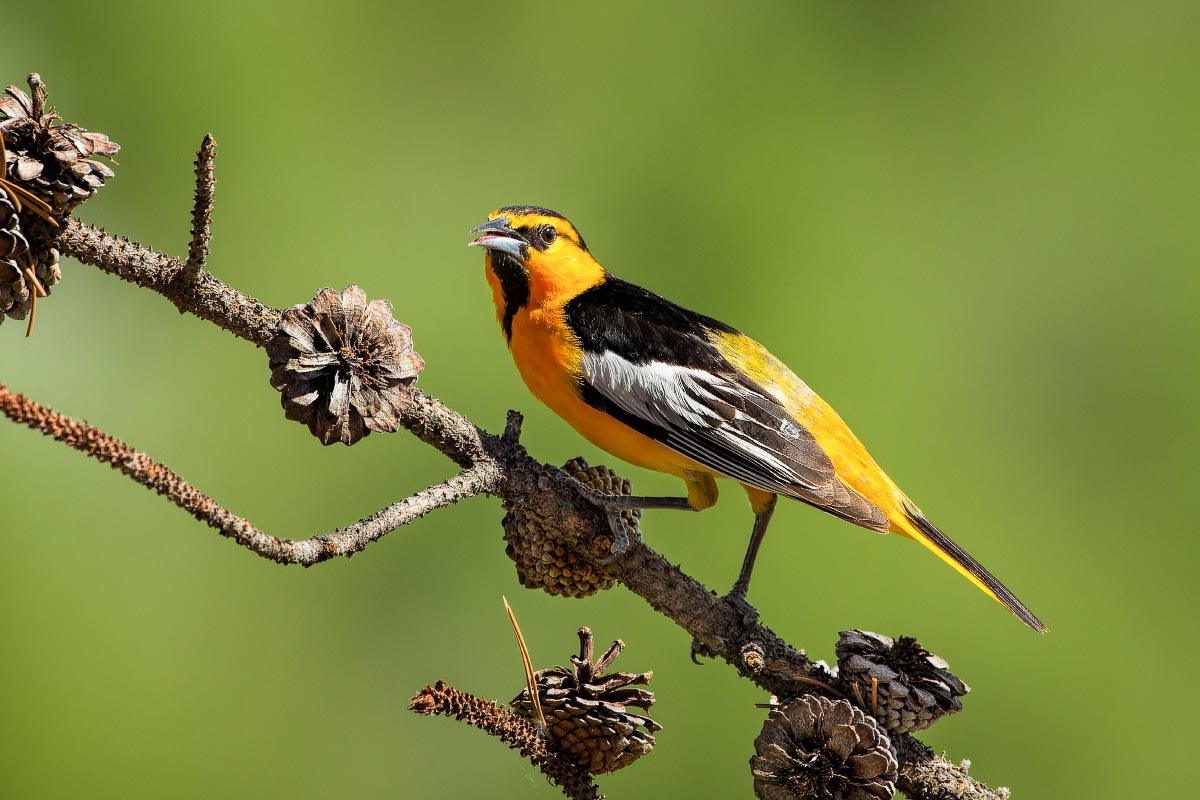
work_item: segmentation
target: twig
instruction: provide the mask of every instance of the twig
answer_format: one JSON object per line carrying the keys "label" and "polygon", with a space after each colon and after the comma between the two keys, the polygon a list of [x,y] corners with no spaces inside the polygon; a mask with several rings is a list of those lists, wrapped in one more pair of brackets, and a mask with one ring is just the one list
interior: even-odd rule
{"label": "twig", "polygon": [[261,347],[275,334],[281,313],[230,287],[203,270],[190,275],[185,269],[185,262],[124,238],[115,236],[72,218],[65,223],[57,244],[60,251],[83,263],[95,266],[122,279],[153,290],[167,297],[182,312],[188,312],[215,324]]}
{"label": "twig", "polygon": [[926,800],[1008,800],[1010,794],[1007,788],[993,789],[976,780],[968,774],[966,761],[961,765],[954,764],[911,736],[892,737],[898,751],[899,771],[897,788],[910,798],[922,798]]}
{"label": "twig", "polygon": [[191,239],[189,246],[189,255],[186,266],[192,275],[204,270],[209,252],[209,242],[211,238],[211,219],[215,186],[214,163],[216,152],[216,143],[211,134],[206,134],[196,156],[195,167],[196,184],[192,214]]}
{"label": "twig", "polygon": [[[812,692],[830,679],[827,673],[765,626],[746,620],[741,610],[722,599],[634,537],[628,549],[613,561],[613,533],[606,515],[581,496],[574,485],[562,480],[560,470],[532,459],[516,440],[520,421],[510,417],[504,438],[489,434],[439,400],[413,389],[399,415],[403,427],[465,469],[459,479],[481,468],[476,478],[484,491],[501,497],[507,504],[521,504],[526,513],[546,520],[575,550],[577,557],[601,563],[630,589],[754,683],[780,697]],[[64,254],[162,294],[182,311],[191,312],[261,347],[274,335],[281,313],[245,296],[203,270],[191,281],[176,281],[184,262],[71,219],[59,237],[58,246]],[[937,757],[919,742],[908,735],[896,738],[901,772],[900,787],[912,800],[947,800],[947,785],[979,787],[969,800],[1001,800],[1005,795],[976,782],[960,767]],[[404,502],[414,502],[426,492]]]}
{"label": "twig", "polygon": [[397,528],[438,509],[495,488],[498,473],[486,462],[482,462],[441,483],[385,508],[371,516],[326,535],[315,535],[301,540],[281,539],[262,532],[247,520],[230,512],[168,468],[112,436],[94,427],[46,408],[0,384],[0,412],[16,422],[34,429],[115,468],[138,483],[164,496],[197,519],[260,556],[278,563],[309,566],[340,556],[350,556]]}
{"label": "twig", "polygon": [[562,788],[563,793],[574,800],[604,800],[586,772],[551,748],[548,741],[535,724],[490,701],[479,698],[439,681],[432,686],[427,686],[410,701],[409,709],[424,716],[441,715],[453,717],[502,740],[511,748],[516,749],[554,783]]}

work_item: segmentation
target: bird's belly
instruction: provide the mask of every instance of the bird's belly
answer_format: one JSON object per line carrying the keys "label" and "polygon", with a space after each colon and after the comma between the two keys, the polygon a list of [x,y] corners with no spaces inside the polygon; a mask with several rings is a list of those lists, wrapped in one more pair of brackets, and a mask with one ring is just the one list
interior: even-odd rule
{"label": "bird's belly", "polygon": [[580,388],[582,355],[579,344],[562,326],[544,323],[536,312],[518,314],[513,321],[510,349],[520,375],[534,396],[561,417],[581,435],[598,447],[625,461],[638,466],[683,477],[712,471],[681,455],[588,404],[582,399]]}

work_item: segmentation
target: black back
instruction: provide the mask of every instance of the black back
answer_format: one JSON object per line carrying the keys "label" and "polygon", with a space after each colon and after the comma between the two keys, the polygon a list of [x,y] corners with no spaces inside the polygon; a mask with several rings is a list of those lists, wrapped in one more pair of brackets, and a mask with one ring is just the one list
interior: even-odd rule
{"label": "black back", "polygon": [[648,290],[608,274],[603,282],[581,293],[566,304],[564,311],[567,322],[580,338],[584,349],[596,352],[612,351],[637,365],[657,361],[730,374],[734,369],[707,340],[706,331],[713,330],[728,333],[738,333],[735,329],[717,320],[683,308]]}

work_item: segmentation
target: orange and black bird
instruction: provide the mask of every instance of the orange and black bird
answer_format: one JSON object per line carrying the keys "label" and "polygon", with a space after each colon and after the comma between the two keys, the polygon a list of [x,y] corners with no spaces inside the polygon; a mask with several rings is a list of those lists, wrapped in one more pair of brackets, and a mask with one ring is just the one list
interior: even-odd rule
{"label": "orange and black bird", "polygon": [[744,606],[756,554],[780,495],[796,499],[868,530],[898,533],[921,543],[1037,632],[1046,627],[1012,592],[925,517],[884,472],[838,414],[765,347],[721,321],[690,311],[606,271],[593,257],[577,229],[559,213],[535,206],[508,206],[495,211],[473,231],[471,245],[485,248],[485,270],[502,330],[518,370],[532,393],[595,445],[632,464],[681,477],[687,486],[687,497],[623,497],[624,507],[704,510],[716,503],[717,477],[732,478],[744,487],[756,517],[747,553],[729,597]]}

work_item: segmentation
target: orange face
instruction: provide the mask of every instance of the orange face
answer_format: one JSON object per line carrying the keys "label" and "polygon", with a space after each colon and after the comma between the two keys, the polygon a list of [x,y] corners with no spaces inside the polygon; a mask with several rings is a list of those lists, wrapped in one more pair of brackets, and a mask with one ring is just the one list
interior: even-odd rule
{"label": "orange face", "polygon": [[493,286],[498,313],[503,326],[505,314],[510,316],[527,305],[542,306],[572,297],[602,280],[605,272],[588,251],[582,237],[570,222],[553,211],[531,206],[508,206],[492,212],[487,221],[471,232],[478,235],[469,245],[483,247],[488,251],[486,261],[489,281]]}

